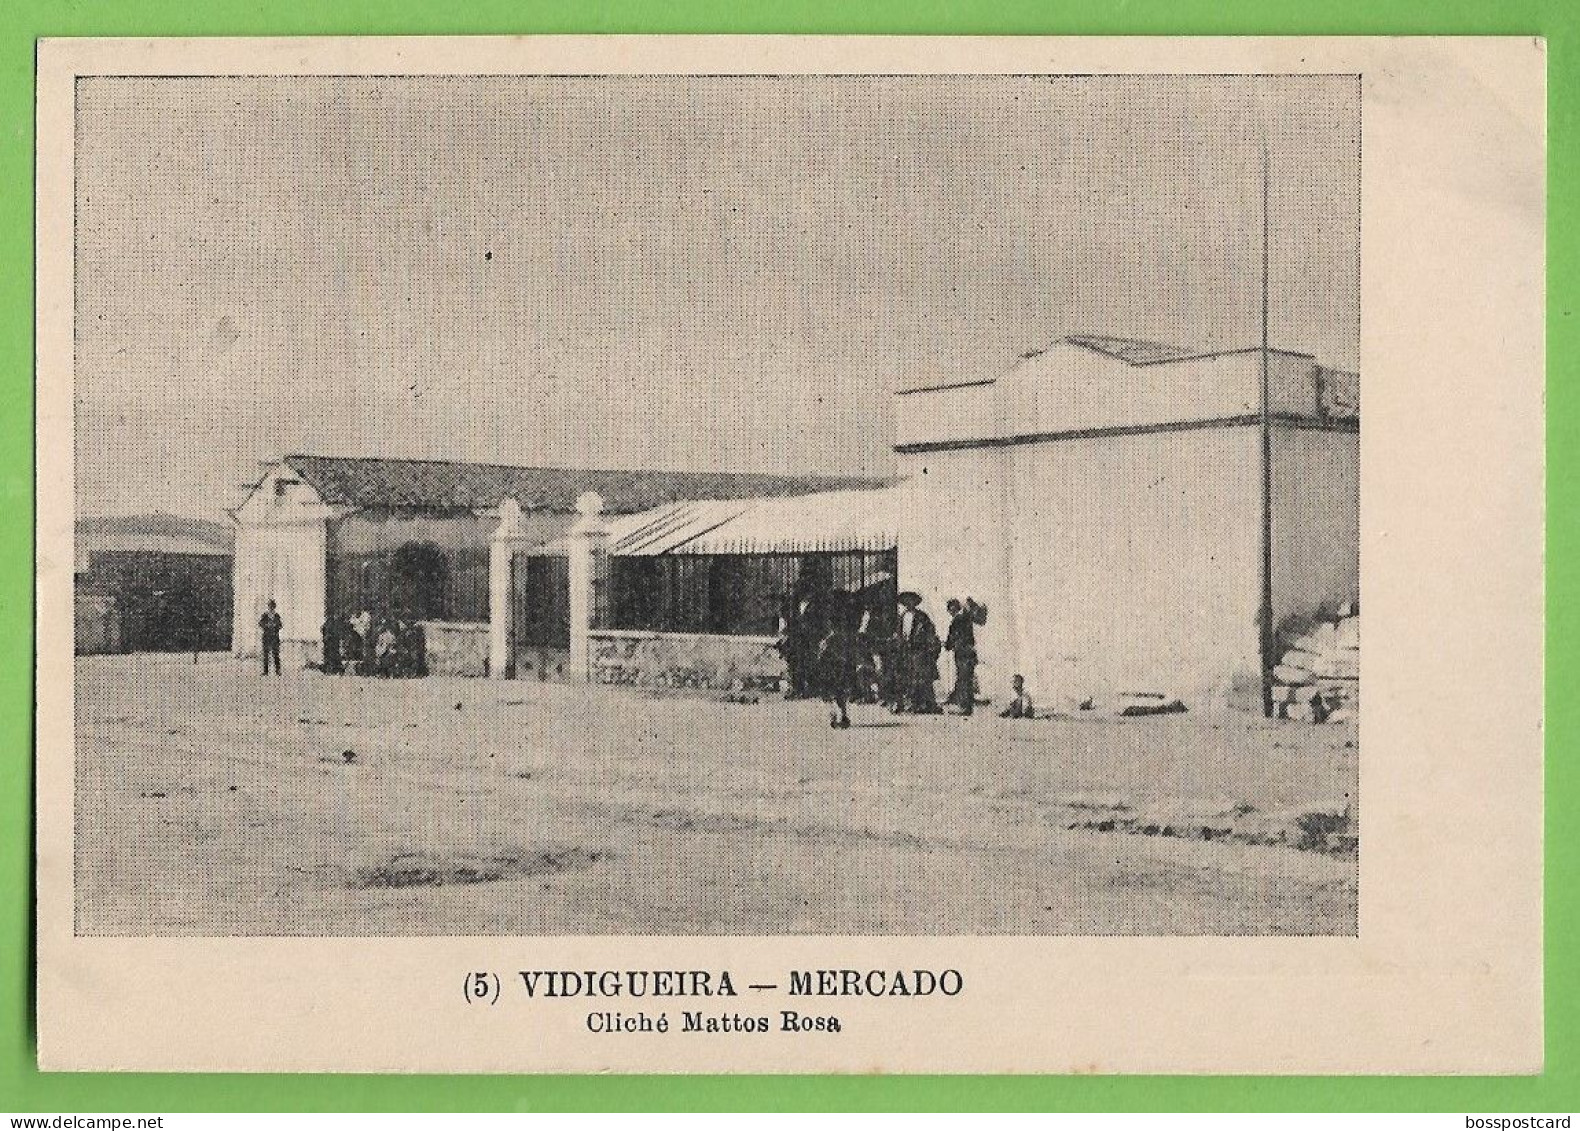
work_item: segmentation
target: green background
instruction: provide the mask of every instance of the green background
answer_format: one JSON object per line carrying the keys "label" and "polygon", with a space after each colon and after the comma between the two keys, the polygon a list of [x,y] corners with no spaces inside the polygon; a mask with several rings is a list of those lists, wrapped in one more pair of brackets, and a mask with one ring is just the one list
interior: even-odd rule
{"label": "green background", "polygon": [[[1580,391],[1573,377],[1577,356],[1573,290],[1580,256],[1576,125],[1580,6],[1572,0],[1494,0],[1424,3],[1413,0],[1130,0],[943,4],[927,0],[823,0],[750,5],[736,0],[623,0],[601,3],[268,0],[116,0],[112,2],[9,0],[0,7],[0,672],[0,1111],[47,1113],[233,1110],[428,1110],[696,1109],[1321,1110],[1562,1111],[1580,1106],[1580,917],[1580,779],[1574,759],[1580,751],[1580,646],[1570,647],[1580,623],[1580,535],[1573,517],[1580,499]],[[33,446],[33,88],[35,39],[44,36],[107,36],[606,33],[1106,34],[1494,34],[1546,36],[1549,48],[1548,741],[1546,824],[1546,1073],[1529,1078],[838,1077],[440,1077],[40,1074],[36,1070],[31,982]]]}

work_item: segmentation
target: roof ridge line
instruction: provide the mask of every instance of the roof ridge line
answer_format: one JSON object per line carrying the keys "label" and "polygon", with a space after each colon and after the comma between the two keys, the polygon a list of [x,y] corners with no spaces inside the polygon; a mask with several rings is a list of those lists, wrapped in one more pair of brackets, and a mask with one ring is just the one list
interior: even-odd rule
{"label": "roof ridge line", "polygon": [[279,462],[287,463],[294,459],[308,459],[348,463],[352,462],[486,468],[505,470],[575,474],[746,477],[833,481],[856,483],[885,483],[890,480],[880,476],[849,475],[821,472],[710,470],[554,466],[542,464],[503,464],[468,460],[403,457],[318,455],[305,452],[294,452],[280,457]]}
{"label": "roof ridge line", "polygon": [[[1063,335],[1045,345],[1023,352],[1016,362],[1031,360],[1045,353],[1054,345],[1065,343],[1110,357],[1133,367],[1145,367],[1260,352],[1261,345],[1211,350],[1200,350],[1147,339],[1101,334],[1077,333]],[[1103,342],[1173,351],[1178,351],[1178,356],[1140,361],[1131,360],[1112,352],[1086,343]],[[1281,347],[1269,346],[1268,353],[1318,360],[1316,354]]]}

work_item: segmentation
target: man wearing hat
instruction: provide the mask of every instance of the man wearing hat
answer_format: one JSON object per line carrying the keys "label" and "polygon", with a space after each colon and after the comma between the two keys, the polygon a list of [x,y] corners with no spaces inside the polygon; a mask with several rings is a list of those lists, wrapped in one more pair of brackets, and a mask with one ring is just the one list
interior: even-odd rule
{"label": "man wearing hat", "polygon": [[913,591],[903,591],[896,596],[900,612],[896,632],[896,659],[900,683],[895,710],[932,714],[941,713],[934,691],[941,645],[935,626],[929,616],[921,610],[922,597]]}
{"label": "man wearing hat", "polygon": [[946,605],[951,619],[944,647],[953,654],[955,669],[955,682],[949,700],[964,716],[972,716],[975,698],[977,655],[973,617],[959,599],[951,598]]}

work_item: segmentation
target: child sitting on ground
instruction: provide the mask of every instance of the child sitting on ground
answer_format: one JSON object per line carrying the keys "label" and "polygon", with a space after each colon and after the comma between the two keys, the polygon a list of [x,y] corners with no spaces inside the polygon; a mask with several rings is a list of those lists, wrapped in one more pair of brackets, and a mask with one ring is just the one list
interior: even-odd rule
{"label": "child sitting on ground", "polygon": [[1031,698],[1025,688],[1024,677],[1020,674],[1015,674],[1012,679],[1012,698],[1005,710],[1001,712],[1001,717],[1007,718],[1026,719],[1034,718],[1034,710]]}

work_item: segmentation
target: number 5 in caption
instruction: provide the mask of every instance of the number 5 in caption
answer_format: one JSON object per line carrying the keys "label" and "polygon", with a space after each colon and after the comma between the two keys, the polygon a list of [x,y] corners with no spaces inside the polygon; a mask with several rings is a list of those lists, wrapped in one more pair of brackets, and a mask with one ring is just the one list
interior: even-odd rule
{"label": "number 5 in caption", "polygon": [[501,991],[501,981],[497,974],[485,972],[470,972],[465,975],[463,982],[463,996],[467,1002],[475,1004],[484,1003],[492,1005],[498,1002]]}

